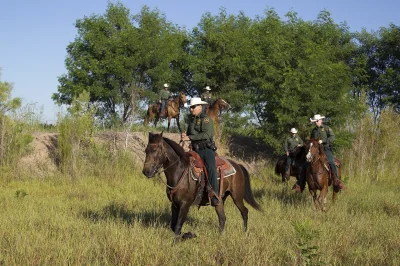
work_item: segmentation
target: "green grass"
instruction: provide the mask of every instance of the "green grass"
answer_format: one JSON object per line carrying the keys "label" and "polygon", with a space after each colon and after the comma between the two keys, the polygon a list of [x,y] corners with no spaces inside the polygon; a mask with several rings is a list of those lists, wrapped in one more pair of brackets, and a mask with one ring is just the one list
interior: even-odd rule
{"label": "green grass", "polygon": [[[274,176],[272,167],[267,167],[251,174],[253,191],[264,212],[259,212],[249,207],[249,230],[244,234],[241,216],[230,198],[225,202],[227,221],[225,231],[222,235],[218,235],[218,219],[212,207],[192,208],[182,232],[192,231],[197,234],[197,238],[172,245],[173,233],[169,228],[170,204],[166,196],[164,183],[157,179],[148,179],[141,174],[141,165],[130,171],[115,169],[116,174],[105,176],[80,176],[74,180],[61,175],[37,179],[31,176],[16,181],[6,177],[0,183],[0,264],[7,265],[300,265],[304,264],[317,265],[400,265],[400,233],[400,219],[399,182],[393,183],[378,182],[358,184],[355,179],[347,181],[348,190],[339,194],[336,204],[332,204],[330,189],[328,201],[328,211],[324,213],[314,210],[311,199],[307,191],[302,194],[296,194],[290,189],[293,181],[287,186],[280,183],[280,177]],[[318,256],[312,256],[300,247],[299,242],[311,247]],[[310,237],[305,234],[299,234],[299,230],[318,232]]]}

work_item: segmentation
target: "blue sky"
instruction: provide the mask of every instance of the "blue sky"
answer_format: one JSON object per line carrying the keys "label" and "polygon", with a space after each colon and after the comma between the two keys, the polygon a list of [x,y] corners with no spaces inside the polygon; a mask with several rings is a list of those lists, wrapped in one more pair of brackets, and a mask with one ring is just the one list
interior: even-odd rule
{"label": "blue sky", "polygon": [[[22,97],[25,103],[35,103],[37,107],[43,107],[45,121],[54,123],[58,109],[51,99],[51,95],[57,91],[58,82],[57,77],[66,72],[64,63],[67,45],[74,40],[77,33],[74,24],[76,20],[92,14],[104,14],[107,6],[108,1],[96,0],[71,0],[67,1],[47,0],[2,0],[0,18],[0,61],[1,75],[0,80],[14,83],[13,97]],[[241,0],[205,0],[201,1],[179,0],[121,0],[120,2],[134,14],[138,13],[144,5],[158,9],[165,14],[167,19],[173,23],[190,29],[197,25],[205,11],[217,16],[221,7],[226,7],[227,13],[237,15],[239,11],[243,11],[248,17],[253,18],[257,15],[262,15],[266,7],[273,8],[282,19],[288,11],[294,11],[298,13],[298,17],[307,21],[316,19],[319,12],[325,9],[329,11],[336,23],[346,22],[352,31],[361,31],[362,27],[369,31],[375,31],[382,27],[388,27],[390,23],[400,26],[400,0],[329,0],[281,0],[277,1]]]}

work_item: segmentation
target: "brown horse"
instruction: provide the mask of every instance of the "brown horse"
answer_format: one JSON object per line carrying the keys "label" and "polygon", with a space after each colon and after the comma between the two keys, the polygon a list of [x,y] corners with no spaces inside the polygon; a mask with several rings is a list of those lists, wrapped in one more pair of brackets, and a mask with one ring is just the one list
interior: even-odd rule
{"label": "brown horse", "polygon": [[[169,131],[170,123],[171,119],[174,118],[176,119],[178,128],[180,132],[179,118],[180,112],[180,107],[184,105],[187,101],[186,99],[186,95],[181,91],[179,95],[175,97],[171,100],[167,100],[165,104],[166,112],[166,116],[168,119],[168,126],[167,130]],[[160,118],[160,114],[159,105],[157,104],[151,104],[148,108],[147,113],[144,120],[144,125],[147,126],[149,122],[155,119],[154,122],[155,128]]]}
{"label": "brown horse", "polygon": [[[149,141],[145,150],[146,156],[142,172],[147,177],[153,177],[160,172],[161,167],[166,177],[167,195],[171,202],[171,207],[172,215],[170,227],[174,233],[174,241],[178,240],[183,225],[187,217],[189,209],[196,199],[197,188],[201,185],[193,179],[193,170],[190,158],[190,154],[185,152],[183,148],[175,142],[158,134],[149,133]],[[248,209],[245,207],[243,199],[257,210],[261,211],[261,208],[255,200],[251,189],[249,175],[245,167],[230,160],[229,161],[237,172],[224,178],[220,189],[222,201],[219,205],[215,207],[219,220],[219,230],[221,234],[224,229],[226,218],[224,211],[224,203],[228,195],[232,197],[234,202],[241,214],[244,225],[244,230],[247,231]],[[182,237],[189,238],[195,236],[189,232]]]}
{"label": "brown horse", "polygon": [[[299,180],[301,172],[302,165],[305,163],[305,147],[303,146],[301,147],[296,147],[296,148],[293,152],[294,156],[293,157],[292,165],[290,167],[290,176],[292,176],[296,177],[296,180]],[[281,175],[282,179],[282,182],[286,184],[290,180],[287,178],[285,178],[285,172],[287,155],[283,155],[281,156],[280,156],[276,164],[275,169],[275,174],[277,175]]]}
{"label": "brown horse", "polygon": [[230,106],[226,101],[221,98],[219,98],[211,104],[208,108],[207,114],[213,121],[218,123],[219,121],[219,117],[224,109],[225,110],[226,110],[230,108]]}
{"label": "brown horse", "polygon": [[[321,206],[322,211],[326,211],[326,197],[328,190],[328,186],[332,185],[332,179],[330,176],[329,163],[325,154],[324,151],[323,145],[319,144],[319,139],[311,139],[306,147],[306,153],[307,151],[306,159],[308,163],[306,170],[306,179],[311,196],[312,194],[313,200],[317,210]],[[339,193],[340,187],[336,185],[333,185],[333,201],[335,201],[337,192]],[[317,197],[317,191],[320,190],[320,193]],[[339,167],[338,172],[340,177]]]}

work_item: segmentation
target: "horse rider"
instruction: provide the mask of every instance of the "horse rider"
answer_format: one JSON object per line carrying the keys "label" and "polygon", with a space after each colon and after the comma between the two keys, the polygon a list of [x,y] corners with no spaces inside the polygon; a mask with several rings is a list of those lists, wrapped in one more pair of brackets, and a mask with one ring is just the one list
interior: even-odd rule
{"label": "horse rider", "polygon": [[297,136],[297,132],[298,132],[296,128],[291,128],[290,132],[291,134],[292,135],[288,136],[285,142],[284,147],[287,158],[286,161],[285,174],[285,178],[288,180],[290,177],[290,166],[294,159],[294,152],[297,147],[299,147],[303,146],[303,142],[301,138]]}
{"label": "horse rider", "polygon": [[189,118],[187,132],[181,134],[182,141],[191,141],[192,147],[194,151],[198,153],[204,162],[207,170],[209,181],[213,190],[214,190],[214,195],[211,199],[211,204],[215,206],[219,205],[219,186],[217,178],[216,162],[215,157],[215,152],[216,148],[213,141],[214,133],[213,121],[210,117],[202,113],[203,106],[207,104],[207,102],[201,100],[201,98],[195,97],[191,99],[189,106],[191,114]]}
{"label": "horse rider", "polygon": [[164,111],[166,102],[172,95],[170,91],[169,90],[169,86],[166,82],[164,85],[164,89],[161,90],[159,94],[159,103],[161,103],[161,108],[160,112],[159,117],[164,118],[166,117],[166,115]]}
{"label": "horse rider", "polygon": [[203,113],[206,114],[210,105],[212,104],[212,95],[210,86],[206,86],[203,93],[202,92],[201,96],[200,96],[203,101],[207,102],[207,105],[203,109]]}
{"label": "horse rider", "polygon": [[[323,125],[323,119],[326,117],[317,114],[312,118],[310,118],[310,122],[316,123],[311,133],[311,139],[319,139],[319,144],[322,144],[328,161],[331,166],[331,168],[334,172],[335,177],[337,184],[341,189],[345,189],[344,185],[340,179],[336,165],[334,159],[332,152],[332,148],[331,146],[336,138],[333,131],[329,126]],[[305,188],[306,176],[306,164],[304,164],[301,172],[300,179],[296,183],[293,188],[298,192],[302,192]]]}

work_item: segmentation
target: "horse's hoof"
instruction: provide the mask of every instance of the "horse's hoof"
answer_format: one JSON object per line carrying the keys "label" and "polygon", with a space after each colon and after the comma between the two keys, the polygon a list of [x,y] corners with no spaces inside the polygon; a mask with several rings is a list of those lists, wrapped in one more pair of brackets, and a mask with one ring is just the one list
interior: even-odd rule
{"label": "horse's hoof", "polygon": [[194,233],[190,232],[187,232],[182,235],[182,240],[187,240],[192,238],[196,238],[198,236]]}

